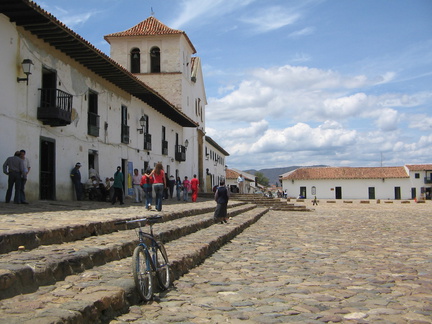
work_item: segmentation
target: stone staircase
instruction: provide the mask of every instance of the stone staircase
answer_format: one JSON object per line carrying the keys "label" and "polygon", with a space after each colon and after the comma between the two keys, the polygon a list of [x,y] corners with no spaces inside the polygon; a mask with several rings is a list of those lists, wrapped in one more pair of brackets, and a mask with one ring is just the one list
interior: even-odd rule
{"label": "stone staircase", "polygon": [[249,203],[279,211],[312,211],[303,205],[297,205],[290,203],[285,199],[279,198],[273,198],[265,197],[261,195],[245,194],[232,194],[230,199],[234,200]]}
{"label": "stone staircase", "polygon": [[[105,220],[73,222],[67,225],[52,222],[44,227],[2,232],[0,236],[0,323],[107,323],[116,316],[127,312],[130,306],[141,302],[133,282],[131,264],[131,256],[137,243],[136,225],[115,225],[119,220],[140,218],[144,215],[132,217],[124,208],[119,213]],[[213,224],[214,202],[191,209],[192,204],[184,204],[185,208],[179,211],[163,212],[163,223],[155,224],[154,230],[164,243],[170,260],[173,278],[176,279],[204,261],[207,257],[269,211],[269,207],[264,204],[241,201],[230,201],[228,215],[233,218],[226,224]],[[156,300],[170,291],[156,293]],[[146,212],[155,216],[156,212]]]}

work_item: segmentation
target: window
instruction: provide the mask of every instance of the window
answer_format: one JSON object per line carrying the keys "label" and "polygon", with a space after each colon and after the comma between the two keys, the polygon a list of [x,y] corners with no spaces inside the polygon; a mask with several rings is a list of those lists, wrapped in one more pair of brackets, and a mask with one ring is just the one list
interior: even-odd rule
{"label": "window", "polygon": [[127,124],[127,107],[123,105],[122,104],[121,111],[121,142],[125,144],[129,144],[129,127]]}
{"label": "window", "polygon": [[419,173],[415,173],[415,178],[418,179],[420,178],[420,174]]}
{"label": "window", "polygon": [[144,119],[144,124],[143,128],[144,136],[144,149],[147,150],[151,150],[152,148],[152,144],[151,135],[149,132],[149,118],[147,115],[143,115]]}
{"label": "window", "polygon": [[162,154],[164,155],[168,155],[168,142],[166,140],[166,130],[165,126],[162,126]]}
{"label": "window", "polygon": [[131,73],[140,73],[140,50],[137,48],[135,48],[131,50],[130,57],[131,63],[130,61]]}
{"label": "window", "polygon": [[153,47],[150,51],[150,55],[151,71],[149,72],[154,73],[160,73],[161,69],[160,68],[160,49],[157,47]]}
{"label": "window", "polygon": [[98,137],[99,135],[100,121],[100,117],[98,114],[98,95],[95,91],[89,90],[88,97],[88,134],[94,136]]}

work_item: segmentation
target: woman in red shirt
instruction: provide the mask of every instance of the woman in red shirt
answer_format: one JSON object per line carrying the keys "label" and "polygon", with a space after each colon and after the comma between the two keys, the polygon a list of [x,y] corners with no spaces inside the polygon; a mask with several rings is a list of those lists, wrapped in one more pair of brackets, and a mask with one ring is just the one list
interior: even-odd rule
{"label": "woman in red shirt", "polygon": [[155,199],[156,210],[161,212],[162,208],[162,202],[163,192],[166,185],[165,173],[163,169],[162,163],[157,163],[154,170],[151,172],[150,176],[153,176],[153,186],[155,193],[156,198]]}

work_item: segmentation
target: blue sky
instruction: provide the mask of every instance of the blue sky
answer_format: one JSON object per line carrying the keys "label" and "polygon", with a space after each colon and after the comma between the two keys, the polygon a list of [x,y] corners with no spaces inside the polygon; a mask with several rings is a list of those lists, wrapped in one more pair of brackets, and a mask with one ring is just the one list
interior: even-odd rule
{"label": "blue sky", "polygon": [[184,30],[192,41],[202,62],[208,103],[206,110],[206,132],[229,152],[228,166],[245,170],[301,165],[324,164],[334,166],[391,166],[432,163],[432,0],[158,0],[36,0],[38,4],[102,51],[109,54],[109,45],[102,37],[107,34],[126,30],[150,16],[154,11],[154,16],[169,27]]}

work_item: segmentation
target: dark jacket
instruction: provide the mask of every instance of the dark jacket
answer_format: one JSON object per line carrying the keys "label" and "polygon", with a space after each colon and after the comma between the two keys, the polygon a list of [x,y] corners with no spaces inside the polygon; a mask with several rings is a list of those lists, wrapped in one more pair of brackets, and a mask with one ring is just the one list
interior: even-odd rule
{"label": "dark jacket", "polygon": [[229,196],[227,188],[224,186],[220,186],[222,187],[218,187],[215,194],[215,201],[219,204],[227,204],[229,199]]}

